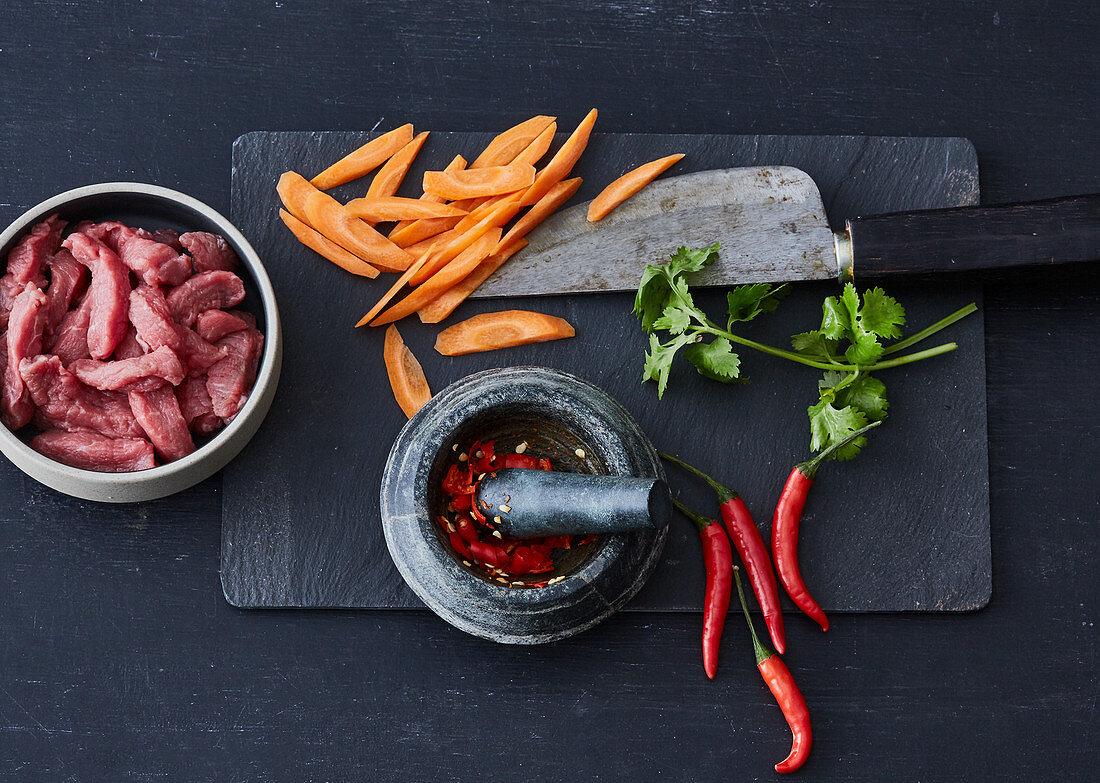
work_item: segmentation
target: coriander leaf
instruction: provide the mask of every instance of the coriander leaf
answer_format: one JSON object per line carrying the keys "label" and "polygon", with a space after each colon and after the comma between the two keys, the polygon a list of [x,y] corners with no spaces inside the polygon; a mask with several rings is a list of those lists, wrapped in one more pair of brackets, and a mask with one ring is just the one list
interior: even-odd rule
{"label": "coriander leaf", "polygon": [[883,289],[877,287],[863,292],[863,304],[859,314],[860,325],[866,330],[883,338],[895,339],[901,336],[900,326],[905,323],[905,309],[894,299],[886,295]]}
{"label": "coriander leaf", "polygon": [[683,333],[690,324],[693,313],[691,309],[686,308],[678,301],[670,300],[665,308],[661,317],[654,321],[652,326],[653,330],[666,330],[675,335]]}
{"label": "coriander leaf", "polygon": [[634,305],[634,314],[641,319],[643,328],[647,331],[652,331],[654,323],[661,315],[671,292],[671,288],[665,267],[661,266],[647,265],[640,282]]}
{"label": "coriander leaf", "polygon": [[869,375],[860,373],[855,376],[854,380],[837,394],[837,404],[850,406],[864,413],[869,421],[879,421],[886,417],[889,404],[886,398],[886,386],[879,380]]}
{"label": "coriander leaf", "polygon": [[[863,412],[847,406],[838,409],[830,402],[824,399],[817,404],[808,408],[811,430],[811,450],[819,451],[830,445],[841,440],[869,422]],[[867,440],[861,436],[835,453],[833,458],[839,460],[847,460],[856,456]]]}
{"label": "coriander leaf", "polygon": [[862,324],[860,317],[860,301],[858,292],[852,283],[847,283],[841,297],[841,302],[847,311],[848,320],[847,325],[848,338],[852,344],[845,352],[845,357],[851,362],[858,365],[866,365],[874,363],[882,356],[884,349],[878,342],[875,334],[866,330]]}
{"label": "coriander leaf", "polygon": [[673,253],[667,266],[670,274],[674,276],[689,272],[699,272],[717,259],[720,243],[716,242],[710,246],[694,250],[681,246]]}
{"label": "coriander leaf", "polygon": [[701,375],[710,379],[725,382],[729,382],[738,378],[740,361],[738,355],[733,352],[731,343],[726,338],[717,338],[709,343],[697,343],[690,346],[684,353],[685,358],[693,364]]}
{"label": "coriander leaf", "polygon": [[820,331],[810,331],[794,335],[791,340],[792,347],[799,353],[808,357],[820,359],[827,361],[833,361],[832,353],[835,348],[835,341],[826,339]]}
{"label": "coriander leaf", "polygon": [[662,398],[667,385],[672,363],[676,353],[694,337],[690,335],[679,335],[667,343],[662,344],[657,336],[650,334],[650,348],[646,355],[642,381],[651,380],[657,381],[658,387],[658,398]]}
{"label": "coriander leaf", "polygon": [[731,329],[733,323],[750,321],[763,312],[773,312],[783,297],[788,293],[789,289],[786,284],[775,286],[768,283],[758,283],[738,286],[727,293],[728,313],[727,329]]}
{"label": "coriander leaf", "polygon": [[840,340],[847,334],[849,318],[846,308],[836,297],[830,296],[823,301],[823,317],[820,332],[824,338],[831,340]]}

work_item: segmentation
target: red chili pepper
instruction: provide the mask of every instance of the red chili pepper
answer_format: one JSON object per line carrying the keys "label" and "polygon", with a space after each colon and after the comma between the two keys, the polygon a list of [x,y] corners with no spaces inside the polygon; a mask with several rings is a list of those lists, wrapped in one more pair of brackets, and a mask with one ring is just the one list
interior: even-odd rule
{"label": "red chili pepper", "polygon": [[539,469],[538,460],[532,456],[525,454],[508,453],[502,457],[502,467],[508,469]]}
{"label": "red chili pepper", "polygon": [[750,630],[757,666],[765,682],[777,701],[792,732],[792,748],[787,758],[775,765],[776,771],[782,773],[794,772],[802,766],[808,758],[812,744],[812,731],[809,711],[804,698],[794,680],[793,676],[781,658],[760,643],[750,616],[738,569],[734,567],[734,576],[742,609]]}
{"label": "red chili pepper", "polygon": [[736,492],[720,484],[705,473],[675,457],[662,453],[661,457],[703,479],[717,493],[720,503],[720,512],[728,534],[748,572],[749,580],[761,608],[772,642],[780,653],[785,652],[785,633],[778,588],[766,545],[746,505]]}
{"label": "red chili pepper", "polygon": [[720,525],[690,510],[674,497],[673,502],[683,515],[696,524],[702,545],[706,574],[703,633],[702,639],[704,670],[709,678],[713,679],[716,674],[720,641],[731,597],[732,553],[727,535]]}
{"label": "red chili pepper", "polygon": [[[496,457],[494,449],[495,441],[490,441],[483,444],[471,446],[471,452],[469,456],[472,474],[486,473],[496,469]],[[479,450],[483,456],[475,457]]]}
{"label": "red chili pepper", "polygon": [[457,465],[452,464],[448,469],[448,471],[442,483],[442,488],[446,494],[455,496],[465,494],[473,494],[474,490],[471,473],[462,469]]}
{"label": "red chili pepper", "polygon": [[818,468],[835,452],[882,422],[873,422],[824,450],[811,460],[800,463],[793,468],[782,491],[773,516],[772,533],[772,550],[778,576],[791,600],[806,614],[818,623],[824,632],[828,630],[829,622],[823,610],[810,594],[800,572],[797,550],[800,523],[808,492],[813,483]]}

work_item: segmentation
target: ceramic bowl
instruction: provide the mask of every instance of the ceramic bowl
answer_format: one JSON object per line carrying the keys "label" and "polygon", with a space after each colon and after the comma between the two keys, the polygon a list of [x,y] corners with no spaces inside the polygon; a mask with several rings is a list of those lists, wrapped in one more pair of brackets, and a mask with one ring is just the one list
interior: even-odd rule
{"label": "ceramic bowl", "polygon": [[512,450],[522,440],[529,444],[528,454],[549,457],[556,470],[665,479],[657,452],[629,413],[600,389],[568,373],[541,367],[513,367],[483,371],[458,381],[436,395],[407,423],[392,447],[382,479],[381,508],[384,533],[393,560],[408,585],[439,616],[463,631],[499,642],[521,644],[549,642],[576,634],[606,619],[636,594],[656,567],[667,533],[667,526],[656,531],[636,531],[599,537],[592,544],[560,553],[554,574],[539,574],[539,580],[561,575],[562,579],[539,589],[500,584],[456,554],[436,520],[445,502],[439,485],[457,452],[475,441],[496,440],[497,454]]}
{"label": "ceramic bowl", "polygon": [[260,260],[246,238],[220,213],[192,197],[167,188],[142,183],[114,182],[87,186],[61,193],[28,210],[0,234],[0,259],[6,259],[8,251],[33,225],[56,212],[73,224],[82,220],[113,220],[147,229],[170,228],[183,232],[200,230],[223,235],[241,259],[240,275],[245,284],[246,296],[239,309],[252,311],[265,338],[264,351],[253,389],[244,407],[231,423],[182,459],[148,470],[114,474],[77,469],[49,459],[34,451],[16,434],[0,425],[0,451],[27,475],[60,492],[83,499],[112,503],[125,503],[146,501],[176,493],[211,476],[236,456],[255,433],[270,407],[280,374],[282,346],[279,318],[273,288]]}

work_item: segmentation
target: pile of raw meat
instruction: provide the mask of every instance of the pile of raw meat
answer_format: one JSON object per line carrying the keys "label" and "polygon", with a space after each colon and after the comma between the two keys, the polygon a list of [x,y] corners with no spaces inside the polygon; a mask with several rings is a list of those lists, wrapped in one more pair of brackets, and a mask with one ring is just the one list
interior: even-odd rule
{"label": "pile of raw meat", "polygon": [[6,272],[0,279],[0,370],[3,376],[0,419],[13,432],[32,423],[42,431],[29,444],[43,455],[73,467],[106,472],[135,471],[174,461],[196,450],[192,434],[207,435],[223,427],[239,413],[254,383],[264,341],[252,314],[232,309],[246,296],[241,279],[235,274],[239,259],[223,237],[203,232],[147,231],[113,222],[80,223],[63,239],[66,222],[56,215],[34,226],[8,254]]}

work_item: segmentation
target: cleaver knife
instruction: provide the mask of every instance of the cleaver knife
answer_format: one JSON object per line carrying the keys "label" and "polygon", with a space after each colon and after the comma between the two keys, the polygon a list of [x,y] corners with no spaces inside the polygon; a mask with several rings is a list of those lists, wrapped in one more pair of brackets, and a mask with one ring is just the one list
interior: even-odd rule
{"label": "cleaver knife", "polygon": [[914,211],[848,219],[842,232],[830,229],[819,190],[809,174],[793,167],[748,167],[698,172],[656,180],[596,224],[586,221],[587,203],[576,205],[554,215],[528,236],[529,243],[471,294],[478,298],[634,290],[646,265],[664,260],[680,246],[699,247],[721,242],[718,262],[693,277],[693,286],[828,279],[848,280],[877,279],[906,274],[932,275],[952,271],[971,271],[1100,260],[1100,193],[1024,203]]}

